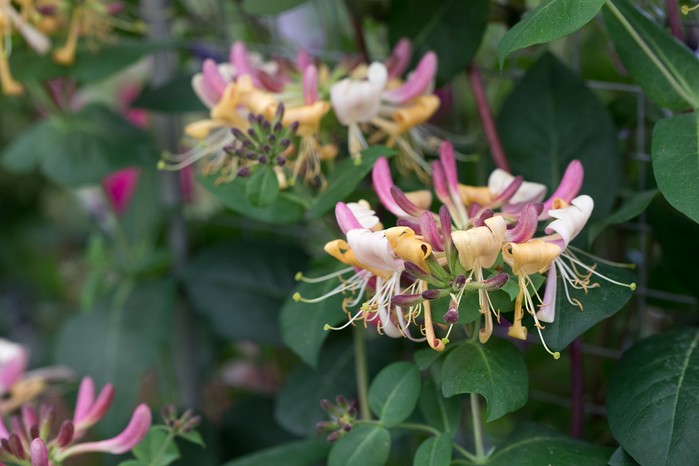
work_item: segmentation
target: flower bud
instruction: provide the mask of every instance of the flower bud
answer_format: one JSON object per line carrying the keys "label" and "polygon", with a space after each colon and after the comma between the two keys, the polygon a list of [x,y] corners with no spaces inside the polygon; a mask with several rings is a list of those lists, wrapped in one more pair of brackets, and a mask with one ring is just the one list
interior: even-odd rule
{"label": "flower bud", "polygon": [[459,314],[457,310],[455,308],[451,308],[444,314],[443,318],[445,323],[449,324],[453,324],[457,323],[459,318]]}
{"label": "flower bud", "polygon": [[48,450],[43,440],[39,438],[37,438],[32,441],[30,448],[31,466],[49,466],[49,461]]}
{"label": "flower bud", "polygon": [[237,175],[241,177],[246,177],[250,175],[250,168],[248,167],[242,167],[237,171]]}
{"label": "flower bud", "polygon": [[69,420],[65,420],[62,424],[59,430],[57,437],[57,442],[59,447],[63,448],[70,444],[73,440],[75,431],[74,424]]}

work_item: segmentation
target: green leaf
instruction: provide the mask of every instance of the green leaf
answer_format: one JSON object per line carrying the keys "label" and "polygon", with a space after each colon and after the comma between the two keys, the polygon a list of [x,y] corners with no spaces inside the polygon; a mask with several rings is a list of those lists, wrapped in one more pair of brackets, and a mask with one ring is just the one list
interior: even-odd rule
{"label": "green leaf", "polygon": [[414,364],[407,362],[396,362],[384,368],[372,382],[369,392],[369,404],[372,410],[386,427],[393,427],[409,417],[417,404],[420,391],[420,372]]}
{"label": "green leaf", "polygon": [[[558,286],[556,296],[556,308],[555,319],[553,323],[544,324],[545,328],[542,332],[545,342],[552,351],[562,351],[575,339],[597,323],[615,314],[627,303],[634,291],[627,287],[610,283],[596,276],[591,277],[592,283],[599,283],[600,287],[590,288],[586,292],[567,286],[571,299],[577,299],[583,306],[582,310],[568,301],[563,286],[562,279],[558,273]],[[612,279],[625,283],[633,283],[634,275],[626,269],[610,266],[601,262],[597,264],[596,271]],[[595,261],[581,254],[577,256],[585,263],[591,267]],[[535,332],[534,328],[530,327],[530,331]]]}
{"label": "green leaf", "polygon": [[27,172],[39,167],[48,178],[60,184],[73,187],[100,182],[105,176],[125,167],[145,165],[155,160],[155,149],[149,136],[104,106],[92,104],[74,113],[62,116],[54,115],[40,122],[16,139],[2,152],[2,162],[8,169],[18,172]]}
{"label": "green leaf", "polygon": [[612,207],[618,187],[621,162],[613,121],[605,108],[598,99],[577,76],[550,54],[546,53],[530,69],[505,102],[498,119],[497,124],[513,175],[522,175],[526,180],[546,184],[550,196],[556,189],[567,166],[574,159],[580,159],[586,173],[581,192],[590,195],[595,201],[595,208],[592,215],[593,219],[604,217]]}
{"label": "green leaf", "polygon": [[306,3],[307,0],[243,0],[242,7],[245,12],[252,15],[276,15],[289,9],[294,8],[302,4]]}
{"label": "green leaf", "polygon": [[531,424],[524,424],[519,426],[510,437],[497,448],[484,464],[490,466],[539,466],[543,465],[562,466],[574,465],[579,466],[605,466],[612,452],[610,448],[589,444],[578,440],[574,440],[553,431]]}
{"label": "green leaf", "polygon": [[696,112],[690,114],[680,115],[657,122],[654,128],[651,149],[653,168],[658,187],[669,203],[678,210],[686,215],[695,222],[699,223],[699,191],[695,188],[699,182],[699,119]]}
{"label": "green leaf", "polygon": [[603,11],[605,23],[614,46],[626,69],[637,83],[641,86],[650,98],[660,105],[676,110],[684,110],[699,107],[699,61],[689,48],[679,42],[665,30],[656,24],[630,2],[623,0],[613,0]]}
{"label": "green leaf", "polygon": [[255,207],[269,207],[277,197],[280,190],[277,176],[273,168],[267,165],[263,165],[260,169],[256,170],[247,180],[245,195],[248,201]]}
{"label": "green leaf", "polygon": [[277,224],[291,224],[296,223],[302,219],[306,209],[302,201],[287,191],[280,192],[273,204],[263,208],[252,205],[246,196],[246,188],[248,180],[239,178],[234,181],[216,185],[217,175],[208,177],[203,176],[199,178],[202,185],[225,205],[234,211],[256,220]]}
{"label": "green leaf", "polygon": [[607,402],[609,425],[617,441],[641,465],[693,466],[699,464],[699,424],[696,417],[699,407],[699,329],[686,328],[665,334],[654,336],[640,341],[625,353],[612,374],[609,384]]}
{"label": "green leaf", "polygon": [[442,369],[442,391],[445,397],[466,393],[479,393],[487,399],[487,422],[492,421],[520,408],[526,403],[528,396],[528,375],[522,354],[511,342],[498,338],[492,338],[485,344],[468,340],[459,344],[448,354]]}
{"label": "green leaf", "polygon": [[260,466],[279,465],[283,464],[286,466],[312,466],[324,460],[330,448],[330,444],[323,438],[314,438],[312,439],[296,441],[286,443],[233,460],[224,464],[223,466]]}
{"label": "green leaf", "polygon": [[[293,299],[294,294],[299,293],[304,298],[315,298],[325,295],[342,283],[336,278],[319,283],[310,283],[300,282],[285,302],[280,312],[281,337],[285,344],[291,349],[307,364],[312,367],[316,367],[321,346],[329,334],[329,330],[323,329],[326,324],[334,326],[348,318],[341,307],[346,296],[340,292],[317,303],[304,303]],[[346,267],[337,263],[330,266],[318,268],[312,268],[306,276],[313,277],[319,277],[336,271]],[[349,272],[347,277],[353,273]]]}
{"label": "green leaf", "polygon": [[658,193],[658,189],[654,189],[631,194],[626,200],[618,209],[610,215],[592,224],[588,233],[588,242],[591,244],[601,231],[608,226],[627,222],[638,216],[645,211]]}
{"label": "green leaf", "polygon": [[164,430],[156,427],[150,429],[144,438],[133,450],[134,456],[143,463],[152,466],[166,466],[180,458],[180,454],[176,444],[172,438],[168,438],[168,433]]}
{"label": "green leaf", "polygon": [[206,445],[203,439],[201,434],[196,430],[192,430],[192,431],[181,433],[177,436],[189,442],[199,446],[206,449]]}
{"label": "green leaf", "polygon": [[[438,387],[435,376],[431,373],[423,382],[419,402],[420,411],[426,422],[431,426],[443,432],[449,432],[453,436],[457,433],[461,416],[461,408],[462,398],[458,396],[445,398]],[[435,353],[437,353],[433,350],[429,350]]]}
{"label": "green leaf", "polygon": [[193,76],[187,75],[177,76],[177,77],[165,84],[156,88],[146,87],[132,104],[132,107],[153,111],[170,113],[204,111],[208,110],[193,90],[191,82]]}
{"label": "green leaf", "polygon": [[488,21],[489,4],[488,0],[438,0],[430,2],[407,0],[394,0],[390,2],[389,19],[389,42],[394,44],[404,37],[411,38],[416,56],[420,56],[430,50],[436,52],[439,58],[438,81],[447,82],[456,74],[462,71],[471,62],[479,47]]}
{"label": "green leaf", "polygon": [[638,466],[638,463],[620,446],[614,453],[609,460],[608,466]]}
{"label": "green leaf", "polygon": [[501,40],[498,47],[499,61],[501,68],[507,56],[512,52],[529,46],[553,41],[576,31],[592,20],[607,0],[550,0],[542,3],[532,11],[524,16],[524,18],[505,34]]}
{"label": "green leaf", "polygon": [[[99,301],[89,313],[76,314],[66,321],[59,331],[54,352],[55,363],[70,367],[78,374],[91,376],[98,387],[111,382],[115,387],[115,399],[111,410],[100,424],[106,434],[115,434],[125,427],[138,400],[140,386],[138,382],[146,371],[157,367],[161,361],[161,350],[167,341],[172,321],[172,311],[175,305],[175,286],[171,280],[140,281],[138,285],[123,284],[115,293],[111,293]],[[89,348],[89,357],[86,357],[86,348]]]}
{"label": "green leaf", "polygon": [[328,186],[326,190],[319,195],[309,213],[310,218],[315,219],[319,218],[321,215],[334,208],[337,202],[342,201],[353,192],[357,186],[372,169],[377,159],[381,157],[392,157],[396,152],[383,146],[372,146],[362,152],[361,162],[357,165],[355,161],[350,158],[346,158],[336,165],[332,173],[327,180]]}
{"label": "green leaf", "polygon": [[295,248],[268,240],[238,240],[212,247],[193,257],[184,273],[184,286],[196,310],[208,318],[215,333],[225,338],[236,340],[244,339],[269,343],[280,343],[278,312],[293,285],[294,273],[305,264],[305,257]]}
{"label": "green leaf", "polygon": [[352,429],[348,434],[344,436],[333,445],[328,460],[328,466],[384,466],[389,456],[391,441],[390,432],[383,427],[378,425],[361,425]]}
{"label": "green leaf", "polygon": [[413,464],[415,466],[449,466],[452,455],[452,436],[448,433],[444,433],[438,436],[429,438],[420,444],[416,452]]}
{"label": "green leaf", "polygon": [[431,366],[433,362],[440,358],[444,353],[444,351],[441,352],[435,351],[430,348],[423,348],[415,351],[413,358],[415,363],[421,371],[426,370]]}

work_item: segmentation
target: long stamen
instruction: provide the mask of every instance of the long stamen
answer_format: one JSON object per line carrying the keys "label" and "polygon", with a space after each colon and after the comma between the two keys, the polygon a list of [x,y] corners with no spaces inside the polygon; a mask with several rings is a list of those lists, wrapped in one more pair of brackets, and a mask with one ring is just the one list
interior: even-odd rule
{"label": "long stamen", "polygon": [[[612,266],[622,268],[635,269],[637,264],[631,263],[623,263],[606,260],[598,257],[592,254],[574,246],[570,245],[568,247],[569,250],[573,249],[576,253],[580,253],[589,257],[593,259],[598,262]],[[568,251],[572,256],[578,258],[571,252],[573,251]]]}
{"label": "long stamen", "polygon": [[594,270],[594,268],[588,266],[573,257],[565,251],[562,255],[572,262],[577,264],[591,273],[611,283],[621,286],[627,287],[632,290],[636,290],[636,284],[632,282],[629,284],[617,281],[610,278]]}
{"label": "long stamen", "polygon": [[308,277],[304,276],[302,272],[298,272],[295,276],[295,281],[301,281],[307,283],[317,283],[325,281],[331,278],[337,277],[347,273],[353,270],[352,266],[346,268],[333,273],[327,274],[323,276],[317,277]]}

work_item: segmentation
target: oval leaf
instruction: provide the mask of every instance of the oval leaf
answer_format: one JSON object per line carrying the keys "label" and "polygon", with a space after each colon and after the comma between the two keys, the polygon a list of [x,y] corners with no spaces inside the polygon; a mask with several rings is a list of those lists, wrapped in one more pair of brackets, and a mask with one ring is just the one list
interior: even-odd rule
{"label": "oval leaf", "polygon": [[491,421],[522,407],[528,399],[528,375],[522,354],[511,342],[497,338],[491,338],[485,345],[470,340],[460,344],[449,353],[442,369],[442,391],[445,397],[466,393],[479,393],[487,399],[487,421]]}
{"label": "oval leaf", "polygon": [[699,192],[696,188],[699,181],[699,119],[696,112],[691,114],[681,115],[659,121],[654,127],[651,152],[652,156],[653,170],[659,189],[671,205],[689,217],[695,222],[699,223]]}
{"label": "oval leaf", "polygon": [[605,23],[614,46],[625,67],[633,78],[657,104],[676,110],[684,110],[699,107],[699,60],[689,49],[656,24],[630,2],[623,0],[615,0],[603,10]]}
{"label": "oval leaf", "polygon": [[581,161],[586,174],[581,192],[589,195],[595,200],[595,208],[592,214],[593,219],[602,218],[611,210],[619,184],[620,156],[613,122],[605,107],[577,76],[552,55],[546,53],[528,71],[526,75],[507,99],[498,118],[497,125],[513,174],[524,176],[527,180],[545,184],[549,189],[548,193],[553,194],[569,162],[576,158]]}
{"label": "oval leaf", "polygon": [[684,329],[663,335],[654,336],[640,341],[625,353],[612,374],[609,385],[607,401],[609,424],[614,435],[626,452],[642,465],[693,466],[699,464],[699,423],[696,418],[699,411],[699,329]]}
{"label": "oval leaf", "polygon": [[247,200],[255,207],[267,207],[271,205],[277,197],[279,193],[279,185],[276,173],[270,166],[264,165],[254,173],[250,178],[246,180],[246,190],[245,192]]}
{"label": "oval leaf", "polygon": [[371,408],[385,426],[392,427],[398,424],[410,416],[417,403],[420,391],[420,372],[414,364],[407,362],[398,362],[385,367],[377,376],[372,383],[369,392],[369,404]]}
{"label": "oval leaf", "polygon": [[[291,349],[307,364],[312,367],[316,367],[319,354],[322,344],[330,332],[323,329],[326,324],[334,326],[346,319],[346,315],[343,311],[342,304],[346,297],[341,292],[325,299],[318,303],[307,303],[294,301],[293,294],[287,298],[280,312],[280,321],[282,338],[285,344]],[[316,298],[327,294],[341,284],[339,278],[333,278],[320,283],[308,283],[302,282],[294,289],[294,293],[298,293],[305,298]],[[311,269],[307,276],[311,277],[317,277],[334,272],[340,269],[336,263],[331,266]]]}
{"label": "oval leaf", "polygon": [[392,0],[390,4],[389,19],[389,43],[394,44],[404,37],[412,39],[416,56],[420,56],[430,50],[436,52],[439,58],[439,63],[437,77],[439,81],[446,82],[470,63],[479,47],[488,21],[489,4],[488,0],[438,0],[434,1]]}
{"label": "oval leaf", "polygon": [[422,443],[418,448],[415,455],[413,465],[416,466],[447,466],[450,464],[452,455],[452,439],[450,433],[444,433],[438,436],[429,438]]}
{"label": "oval leaf", "polygon": [[391,439],[389,431],[382,426],[374,425],[361,425],[352,429],[350,432],[335,443],[332,448],[328,460],[328,466],[384,466],[389,455],[390,451]]}
{"label": "oval leaf", "polygon": [[553,0],[543,3],[529,13],[502,37],[498,47],[500,66],[502,66],[506,58],[511,52],[533,45],[549,42],[575,32],[594,18],[606,0]]}
{"label": "oval leaf", "polygon": [[[597,323],[613,315],[624,307],[633,293],[630,288],[610,283],[593,275],[591,279],[592,283],[598,283],[598,287],[588,288],[587,292],[567,286],[571,299],[577,299],[582,305],[582,310],[569,302],[563,287],[562,279],[559,273],[556,297],[556,316],[554,322],[546,324],[542,333],[547,345],[554,351],[562,351],[575,339]],[[627,270],[597,262],[595,270],[608,277],[623,283],[630,283],[634,281],[634,275]],[[581,255],[582,262],[590,266],[596,265],[594,260]],[[533,324],[532,318],[529,324]]]}

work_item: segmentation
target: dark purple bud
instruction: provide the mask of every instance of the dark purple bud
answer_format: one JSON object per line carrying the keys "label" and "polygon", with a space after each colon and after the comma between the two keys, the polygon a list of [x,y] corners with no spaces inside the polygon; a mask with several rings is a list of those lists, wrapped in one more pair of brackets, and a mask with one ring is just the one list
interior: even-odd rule
{"label": "dark purple bud", "polygon": [[256,118],[257,124],[259,125],[263,125],[266,120],[262,114],[258,114]]}
{"label": "dark purple bud", "polygon": [[234,126],[231,130],[232,133],[235,138],[242,140],[246,140],[248,138],[247,137],[239,128],[235,127]]}
{"label": "dark purple bud", "polygon": [[333,430],[337,427],[337,423],[330,421],[321,421],[316,423],[316,430],[319,432],[327,432]]}
{"label": "dark purple bud", "polygon": [[238,147],[234,152],[236,156],[241,157],[244,155],[244,148],[242,147]]}
{"label": "dark purple bud", "polygon": [[274,144],[276,142],[277,138],[274,134],[268,134],[267,139],[267,140],[270,144]]}
{"label": "dark purple bud", "polygon": [[248,121],[250,125],[253,125],[257,124],[257,116],[251,113],[249,114],[248,115]]}
{"label": "dark purple bud", "polygon": [[266,132],[269,132],[271,128],[271,127],[270,123],[266,120],[263,120],[261,124],[262,129]]}
{"label": "dark purple bud", "polygon": [[250,168],[248,167],[243,167],[239,169],[238,168],[237,175],[241,177],[246,177],[250,175]]}
{"label": "dark purple bud", "polygon": [[346,432],[350,432],[352,428],[352,425],[350,424],[344,424],[342,427],[342,429]]}
{"label": "dark purple bud", "polygon": [[294,121],[289,127],[290,132],[294,135],[297,131],[299,127],[299,123],[298,121]]}
{"label": "dark purple bud", "polygon": [[280,156],[276,158],[276,164],[279,166],[284,166],[287,162],[286,158]]}
{"label": "dark purple bud", "polygon": [[454,280],[453,287],[458,290],[462,288],[465,284],[467,279],[466,280],[466,276],[462,275],[458,275]]}
{"label": "dark purple bud", "polygon": [[15,433],[11,433],[8,439],[10,450],[18,459],[25,459],[26,455],[20,437]]}
{"label": "dark purple bud", "polygon": [[46,4],[48,5],[37,5],[36,8],[37,12],[44,16],[53,16],[55,15],[57,11],[57,7],[54,5],[50,5]]}
{"label": "dark purple bud", "polygon": [[482,282],[480,288],[484,289],[488,291],[493,291],[498,290],[504,286],[508,282],[509,278],[509,273],[499,273]]}
{"label": "dark purple bud", "polygon": [[264,153],[268,155],[271,151],[272,150],[270,145],[265,144],[261,149],[263,153]]}
{"label": "dark purple bud", "polygon": [[182,428],[182,432],[188,432],[193,430],[198,426],[201,424],[201,416],[197,415],[192,417],[189,421],[184,424]]}
{"label": "dark purple bud", "polygon": [[223,147],[223,151],[227,154],[229,155],[233,155],[236,150],[236,148],[232,145],[227,145]]}
{"label": "dark purple bud", "polygon": [[0,438],[0,444],[2,447],[2,449],[11,453],[11,448],[9,442],[10,441],[6,438],[2,438],[1,440]]}
{"label": "dark purple bud", "polygon": [[357,415],[357,409],[356,404],[353,403],[347,410],[347,413],[350,417],[355,418]]}
{"label": "dark purple bud", "polygon": [[246,140],[243,141],[243,147],[249,149],[254,149],[255,147],[255,146],[252,142],[252,141],[246,139]]}
{"label": "dark purple bud", "polygon": [[168,404],[164,406],[163,407],[161,411],[161,415],[164,420],[175,419],[176,417],[176,409],[174,405],[175,404]]}
{"label": "dark purple bud", "polygon": [[275,133],[279,133],[282,131],[283,127],[282,123],[280,122],[278,122],[274,124],[273,128],[273,132]]}
{"label": "dark purple bud", "polygon": [[432,300],[440,298],[448,295],[449,291],[448,290],[440,289],[428,289],[422,293],[422,297],[427,300]]}
{"label": "dark purple bud", "polygon": [[336,431],[329,434],[326,438],[326,439],[329,443],[333,443],[339,439],[342,436],[341,433]]}
{"label": "dark purple bud", "polygon": [[255,160],[257,159],[257,155],[256,153],[251,151],[246,154],[246,158],[249,160]]}
{"label": "dark purple bud", "polygon": [[277,108],[275,114],[275,120],[278,122],[283,118],[285,107],[283,103],[280,103]]}
{"label": "dark purple bud", "polygon": [[494,214],[493,210],[488,208],[483,211],[478,218],[474,219],[474,227],[478,227],[486,225],[485,224],[485,220],[491,218],[495,215]]}
{"label": "dark purple bud", "polygon": [[268,160],[269,159],[265,156],[261,156],[258,158],[258,162],[261,164],[266,164]]}
{"label": "dark purple bud", "polygon": [[250,137],[254,138],[256,137],[256,133],[254,129],[252,128],[248,128],[247,133]]}
{"label": "dark purple bud", "polygon": [[72,442],[74,435],[74,426],[71,420],[65,420],[62,424],[59,430],[58,434],[56,438],[58,445],[62,448],[68,445]]}
{"label": "dark purple bud", "polygon": [[457,323],[459,318],[459,314],[457,310],[453,308],[451,308],[444,314],[443,318],[444,322],[449,324],[453,324]]}
{"label": "dark purple bud", "polygon": [[335,400],[337,404],[341,409],[346,411],[348,407],[348,402],[346,398],[341,394],[340,394],[336,396],[336,400]]}
{"label": "dark purple bud", "polygon": [[403,294],[401,295],[396,295],[391,299],[391,303],[395,306],[400,307],[409,307],[417,305],[423,302],[425,300],[421,294]]}
{"label": "dark purple bud", "polygon": [[29,431],[30,437],[32,440],[36,438],[40,437],[40,432],[39,427],[37,424],[33,424],[30,428]]}
{"label": "dark purple bud", "polygon": [[291,143],[290,139],[288,138],[284,138],[280,140],[279,146],[283,149],[285,149],[289,147]]}
{"label": "dark purple bud", "polygon": [[404,262],[405,271],[410,275],[416,279],[421,280],[431,280],[432,277],[425,271],[414,263],[407,261]]}

